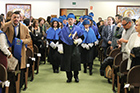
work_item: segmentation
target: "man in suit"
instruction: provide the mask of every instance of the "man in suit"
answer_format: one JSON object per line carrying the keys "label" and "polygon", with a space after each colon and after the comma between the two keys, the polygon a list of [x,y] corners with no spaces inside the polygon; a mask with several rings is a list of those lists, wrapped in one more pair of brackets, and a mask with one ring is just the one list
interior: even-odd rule
{"label": "man in suit", "polygon": [[115,20],[115,21],[117,25],[114,27],[113,32],[112,42],[110,48],[111,50],[117,48],[118,47],[117,40],[121,38],[123,30],[124,30],[123,26],[121,25],[122,21],[122,18],[124,18],[120,15],[116,15]]}
{"label": "man in suit", "polygon": [[114,26],[113,21],[113,17],[109,16],[107,19],[108,23],[108,25],[103,27],[102,33],[103,43],[102,41],[102,46],[104,49],[104,55],[106,55],[106,51],[107,47],[109,47],[111,45],[112,41],[113,32]]}
{"label": "man in suit", "polygon": [[[25,44],[28,44],[29,43],[31,39],[30,35],[28,31],[28,28],[20,22],[20,15],[18,11],[16,11],[12,14],[11,21],[7,22],[3,28],[2,27],[3,32],[5,32],[8,38],[8,39],[10,42],[12,44],[15,38],[18,38],[22,43],[21,55],[21,59],[19,63],[20,64],[21,76],[21,80],[20,85],[21,83],[20,87],[22,87],[22,85],[23,81],[22,81],[24,76],[26,65],[26,49]],[[15,53],[14,50],[15,50],[14,47],[16,46],[12,46],[12,48],[10,48],[10,52],[11,50],[13,54]],[[17,48],[16,51],[18,50]]]}

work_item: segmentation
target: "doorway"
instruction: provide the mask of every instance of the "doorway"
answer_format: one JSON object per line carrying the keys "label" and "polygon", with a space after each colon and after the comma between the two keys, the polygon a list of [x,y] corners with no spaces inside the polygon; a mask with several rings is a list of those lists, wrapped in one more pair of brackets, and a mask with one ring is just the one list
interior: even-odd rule
{"label": "doorway", "polygon": [[76,9],[78,8],[74,9],[72,8],[68,8],[66,9],[60,9],[60,16],[67,15],[70,13],[73,13],[75,15],[78,20],[79,18],[79,17],[84,15],[88,15],[88,9]]}

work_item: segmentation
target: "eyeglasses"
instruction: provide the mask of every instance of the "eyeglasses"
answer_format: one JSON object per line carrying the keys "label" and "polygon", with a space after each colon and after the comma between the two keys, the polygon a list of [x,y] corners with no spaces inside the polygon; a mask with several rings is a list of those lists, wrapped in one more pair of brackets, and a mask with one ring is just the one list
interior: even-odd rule
{"label": "eyeglasses", "polygon": [[125,23],[127,24],[122,24],[122,26],[126,26],[129,22]]}

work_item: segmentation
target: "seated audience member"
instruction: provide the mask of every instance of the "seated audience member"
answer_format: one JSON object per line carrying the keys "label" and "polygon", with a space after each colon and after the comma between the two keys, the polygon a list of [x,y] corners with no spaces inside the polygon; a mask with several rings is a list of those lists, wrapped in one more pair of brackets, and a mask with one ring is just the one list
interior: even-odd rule
{"label": "seated audience member", "polygon": [[43,35],[45,35],[46,29],[45,23],[45,19],[41,17],[38,19],[40,29],[43,33]]}
{"label": "seated audience member", "polygon": [[45,21],[46,30],[48,30],[51,26],[50,27],[51,16],[48,16],[46,22]]}
{"label": "seated audience member", "polygon": [[112,41],[113,31],[114,27],[113,22],[113,17],[109,16],[107,19],[108,24],[106,27],[105,25],[102,31],[102,37],[103,39],[102,46],[104,50],[104,55],[106,55],[106,49],[111,45]]}
{"label": "seated audience member", "polygon": [[30,43],[28,43],[27,47],[31,49],[33,53],[33,40],[32,42],[33,35],[31,31],[32,30],[29,30],[30,25],[31,27],[31,22],[29,18],[25,18],[27,19],[24,19],[23,23],[27,26],[31,37],[31,39]]}
{"label": "seated audience member", "polygon": [[133,33],[130,37],[127,44],[126,43],[125,52],[127,52],[128,56],[128,60],[127,69],[128,70],[134,66],[136,65],[140,65],[139,59],[140,61],[140,56],[135,56],[134,54],[134,57],[132,53],[133,58],[131,61],[130,56],[131,53],[130,53],[133,48],[136,47],[140,47],[140,20],[139,18],[137,23],[136,21],[136,27],[135,25],[136,33]]}
{"label": "seated audience member", "polygon": [[1,28],[5,23],[5,21],[2,15],[0,15],[0,65],[1,63],[6,69],[7,67],[7,57],[10,58],[12,57],[12,55],[10,51],[8,49],[10,45],[10,44],[4,32],[2,30],[1,32]]}
{"label": "seated audience member", "polygon": [[13,12],[12,11],[8,11],[7,15],[6,13],[6,18],[5,22],[9,22],[11,19],[11,17]]}
{"label": "seated audience member", "polygon": [[[119,47],[121,47],[121,52],[125,52],[125,47],[131,35],[131,34],[136,32],[135,29],[134,24],[133,24],[131,19],[128,17],[124,17],[122,21],[122,25],[124,29],[122,33],[122,37],[117,41]],[[123,59],[124,61],[127,57],[128,59],[128,54],[124,53],[123,54]]]}
{"label": "seated audience member", "polygon": [[100,24],[100,23],[102,19],[100,16],[98,19],[97,27],[99,28]]}
{"label": "seated audience member", "polygon": [[[104,27],[104,20],[101,20],[100,23],[98,31],[100,35],[101,35],[103,27]],[[102,36],[101,37],[102,39]]]}
{"label": "seated audience member", "polygon": [[121,24],[122,23],[122,19],[123,17],[119,15],[115,18],[115,21],[117,25],[114,27],[113,32],[112,42],[110,48],[111,50],[117,48],[118,48],[117,40],[121,38],[122,34],[122,33],[124,29]]}

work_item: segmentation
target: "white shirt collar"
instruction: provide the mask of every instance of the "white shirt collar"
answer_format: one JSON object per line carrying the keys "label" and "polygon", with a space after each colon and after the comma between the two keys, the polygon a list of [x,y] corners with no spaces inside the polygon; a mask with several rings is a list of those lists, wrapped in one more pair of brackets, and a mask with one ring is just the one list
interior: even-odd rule
{"label": "white shirt collar", "polygon": [[90,28],[84,30],[88,32],[90,30],[88,29]]}

